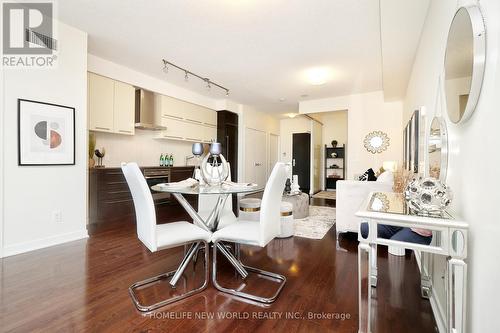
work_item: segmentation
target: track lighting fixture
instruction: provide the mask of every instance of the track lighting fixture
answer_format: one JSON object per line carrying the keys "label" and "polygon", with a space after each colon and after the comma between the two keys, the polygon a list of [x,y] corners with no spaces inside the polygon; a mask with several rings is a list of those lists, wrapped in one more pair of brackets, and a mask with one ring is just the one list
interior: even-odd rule
{"label": "track lighting fixture", "polygon": [[206,84],[206,89],[211,90],[212,85],[216,87],[225,91],[226,92],[225,96],[229,96],[229,89],[222,86],[212,81],[208,78],[201,76],[190,71],[186,69],[176,65],[164,59],[162,59],[164,65],[163,69],[164,73],[168,74],[168,66],[170,66],[178,69],[184,72],[184,78],[187,83],[189,80],[189,76],[192,76],[197,78],[205,82]]}

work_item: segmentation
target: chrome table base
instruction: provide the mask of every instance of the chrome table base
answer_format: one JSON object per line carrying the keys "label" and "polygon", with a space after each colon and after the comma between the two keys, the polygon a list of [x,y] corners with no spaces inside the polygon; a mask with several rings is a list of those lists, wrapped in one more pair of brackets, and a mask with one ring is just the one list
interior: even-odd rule
{"label": "chrome table base", "polygon": [[[222,214],[224,206],[229,194],[220,194],[216,204],[214,208],[206,220],[202,218],[184,197],[181,193],[172,193],[173,195],[187,212],[193,220],[195,224],[208,231],[213,232],[217,230]],[[221,244],[215,245],[234,267],[239,274],[244,279],[248,276],[248,272],[237,258]],[[197,250],[192,247],[187,253],[182,263],[186,260],[189,262]],[[176,275],[181,276],[187,265],[181,265],[178,269],[179,273]],[[178,280],[172,279],[170,283],[174,287]],[[239,251],[236,251],[236,252],[239,257]]]}
{"label": "chrome table base", "polygon": [[[137,289],[145,286],[154,284],[161,280],[166,279],[172,276],[178,280],[182,273],[178,273],[179,269],[172,271],[135,283],[129,287],[129,293],[137,310],[141,312],[149,312],[164,306],[188,297],[204,290],[208,286],[209,272],[209,262],[208,251],[205,251],[204,262],[204,266],[205,278],[202,286],[181,294],[164,300],[151,305],[145,305],[141,304],[137,296],[136,291]],[[207,249],[209,244],[204,240],[200,240],[192,245],[191,249],[199,246],[199,244],[204,244]],[[190,259],[185,262],[186,256],[179,267],[184,269]]]}
{"label": "chrome table base", "polygon": [[[274,279],[280,282],[278,287],[275,293],[270,297],[263,297],[251,294],[246,293],[239,290],[225,288],[220,285],[217,280],[217,250],[223,248],[227,251],[227,249],[218,242],[220,241],[216,241],[213,248],[212,269],[212,282],[216,289],[229,294],[244,298],[263,303],[270,303],[274,302],[283,288],[286,282],[286,277],[282,275],[266,271],[256,268],[244,265],[241,266],[247,270],[269,278]],[[222,251],[220,252],[227,257],[225,253]],[[237,262],[241,265],[240,261]]]}

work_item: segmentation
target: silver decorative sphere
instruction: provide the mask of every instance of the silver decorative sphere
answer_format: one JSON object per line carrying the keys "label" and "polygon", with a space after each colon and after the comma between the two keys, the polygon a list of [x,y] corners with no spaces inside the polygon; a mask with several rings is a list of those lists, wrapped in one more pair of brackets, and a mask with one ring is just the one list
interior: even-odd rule
{"label": "silver decorative sphere", "polygon": [[407,186],[404,192],[405,198],[409,206],[410,210],[418,214],[425,215],[442,215],[443,211],[448,207],[451,202],[453,197],[451,189],[437,179],[431,177],[421,178],[414,178]]}

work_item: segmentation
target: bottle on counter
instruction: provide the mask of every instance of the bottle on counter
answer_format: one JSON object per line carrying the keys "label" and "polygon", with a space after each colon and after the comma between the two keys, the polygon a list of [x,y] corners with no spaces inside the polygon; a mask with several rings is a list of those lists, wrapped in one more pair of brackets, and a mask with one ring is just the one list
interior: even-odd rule
{"label": "bottle on counter", "polygon": [[173,167],[174,165],[174,158],[172,154],[170,154],[170,159],[169,157],[170,162],[170,166]]}
{"label": "bottle on counter", "polygon": [[163,154],[161,154],[159,160],[159,166],[164,166],[165,164],[165,158]]}
{"label": "bottle on counter", "polygon": [[168,154],[165,154],[165,165],[166,167],[170,167],[170,159]]}

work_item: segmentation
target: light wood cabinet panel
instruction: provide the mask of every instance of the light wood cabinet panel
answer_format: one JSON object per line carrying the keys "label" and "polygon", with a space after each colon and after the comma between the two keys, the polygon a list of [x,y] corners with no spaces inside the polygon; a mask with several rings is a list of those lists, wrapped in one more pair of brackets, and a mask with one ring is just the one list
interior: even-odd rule
{"label": "light wood cabinet panel", "polygon": [[91,73],[88,74],[89,88],[88,94],[89,94],[88,104],[89,116],[89,130],[112,132],[114,125],[114,118],[113,114],[114,102],[114,80]]}
{"label": "light wood cabinet panel", "polygon": [[202,114],[203,123],[215,126],[217,125],[217,112],[203,107]]}
{"label": "light wood cabinet panel", "polygon": [[203,141],[206,142],[216,141],[217,139],[217,128],[216,126],[208,125],[203,125]]}
{"label": "light wood cabinet panel", "polygon": [[114,83],[114,131],[118,133],[123,134],[133,135],[135,132],[134,121],[135,123],[135,88],[128,84],[116,81]]}
{"label": "light wood cabinet panel", "polygon": [[187,141],[195,142],[199,142],[203,141],[203,136],[204,132],[202,126],[202,125],[192,122],[188,122],[186,121],[183,128],[184,132],[184,136]]}
{"label": "light wood cabinet panel", "polygon": [[183,119],[183,115],[187,112],[185,112],[186,107],[186,103],[177,99],[170,97],[162,95],[157,95],[158,97],[156,100],[157,104],[156,106],[163,117],[167,117],[177,119]]}
{"label": "light wood cabinet panel", "polygon": [[163,130],[161,135],[163,138],[167,138],[171,139],[180,140],[184,139],[185,127],[185,123],[181,120],[164,117],[162,120],[162,125],[168,128],[164,132]]}

